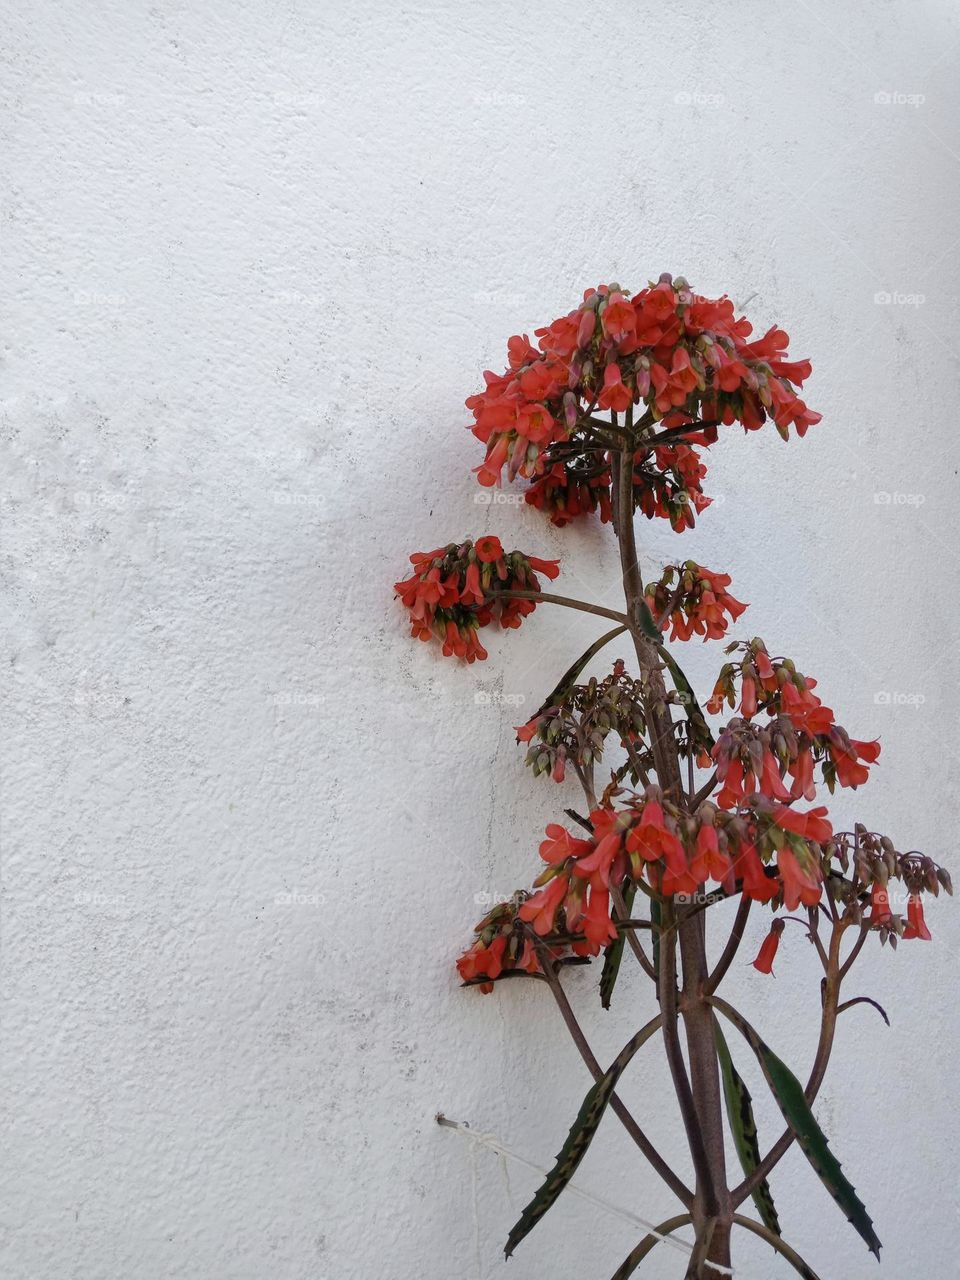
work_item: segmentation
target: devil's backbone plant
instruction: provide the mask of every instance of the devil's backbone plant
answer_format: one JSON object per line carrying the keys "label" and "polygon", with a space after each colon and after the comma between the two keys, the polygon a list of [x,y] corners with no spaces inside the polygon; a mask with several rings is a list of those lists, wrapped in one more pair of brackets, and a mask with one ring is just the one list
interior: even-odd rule
{"label": "devil's backbone plant", "polygon": [[[623,612],[549,593],[539,580],[558,576],[558,563],[504,550],[497,536],[469,537],[412,557],[413,573],[396,587],[417,636],[468,662],[487,657],[478,632],[494,622],[514,628],[542,602],[572,607],[616,623],[565,671],[536,714],[517,731],[533,774],[561,784],[569,770],[582,788],[587,812],[565,809],[569,823],[548,825],[535,887],[493,907],[457,966],[465,983],[486,992],[505,978],[524,977],[547,984],[595,1082],[584,1100],[555,1166],[508,1236],[508,1256],[556,1201],[586,1151],[608,1105],[679,1202],[679,1212],[637,1245],[613,1279],[629,1277],[664,1234],[692,1224],[696,1239],[687,1276],[716,1277],[730,1267],[732,1228],[756,1232],[806,1277],[814,1272],[783,1238],[767,1178],[794,1141],[871,1252],[881,1249],[873,1224],[810,1110],[827,1068],[839,1015],[865,998],[843,998],[844,983],[870,932],[884,942],[929,938],[921,897],[950,889],[949,875],[929,859],[858,823],[850,831],[835,831],[818,791],[864,784],[880,744],[851,737],[794,663],[758,638],[730,642],[715,686],[702,706],[666,640],[721,639],[746,607],[729,593],[730,578],[690,560],[669,566],[656,581],[642,582],[633,530],[636,511],[685,531],[705,507],[703,451],[736,422],[749,432],[771,423],[785,440],[819,421],[798,394],[811,364],[787,358],[787,334],[775,326],[756,339],[729,299],[697,296],[683,279],[666,276],[633,296],[616,284],[590,289],[577,308],[528,337],[508,340],[509,368],[467,401],[486,452],[477,474],[482,485],[527,480],[526,499],[560,525],[594,512],[617,533],[625,601]],[[769,975],[786,924],[800,924],[823,966],[819,1044],[804,1086],[740,1012],[718,994],[757,907],[773,918],[753,965]],[[603,956],[599,996],[607,1008],[625,968],[654,985],[659,1008],[605,1071],[592,1053],[562,987],[563,969]],[[655,1036],[661,1040],[678,1100],[694,1174],[692,1187],[665,1161],[616,1092],[617,1081],[640,1048]],[[785,1121],[785,1131],[764,1152],[722,1024],[734,1027],[755,1057]],[[624,634],[637,659],[632,671],[619,659],[605,678],[580,678],[602,648]],[[708,958],[707,928],[728,898],[737,900],[732,925]],[[724,1139],[725,1116],[743,1172],[727,1169]],[[752,1198],[758,1217],[743,1212]]]}

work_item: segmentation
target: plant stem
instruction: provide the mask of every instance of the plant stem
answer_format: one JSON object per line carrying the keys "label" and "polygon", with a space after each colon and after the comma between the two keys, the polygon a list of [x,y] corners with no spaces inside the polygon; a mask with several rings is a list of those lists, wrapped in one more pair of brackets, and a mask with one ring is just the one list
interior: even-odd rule
{"label": "plant stem", "polygon": [[[824,979],[820,1037],[813,1065],[804,1093],[807,1103],[813,1104],[825,1075],[834,1041],[841,980],[839,953],[845,923],[841,921],[835,925],[830,943],[827,973]],[[737,1208],[769,1174],[795,1140],[792,1130],[788,1129],[778,1139],[752,1172],[731,1193],[733,1207]],[[713,1003],[730,1017],[733,1022],[746,1024],[746,1020],[725,1002],[713,997]]]}
{"label": "plant stem", "polygon": [[529,599],[539,602],[556,604],[595,615],[609,618],[622,624],[628,625],[628,618],[623,614],[605,607],[591,604],[556,594],[524,590],[495,590],[488,593],[489,599],[504,598]]}
{"label": "plant stem", "polygon": [[[625,934],[627,942],[640,964],[651,980],[656,981],[656,972],[654,967],[632,929],[628,929]],[[627,910],[621,892],[616,886],[611,885],[611,898],[618,917],[627,917]],[[652,923],[649,927],[653,928]]]}
{"label": "plant stem", "polygon": [[[666,899],[662,906],[659,985],[665,1048],[696,1173],[694,1221],[699,1236],[708,1219],[716,1218],[707,1256],[709,1261],[729,1265],[729,1235],[732,1207],[726,1181],[722,1103],[711,1010],[704,996],[708,976],[703,912],[677,926],[673,899]],[[617,491],[617,530],[628,621],[642,677],[644,707],[658,779],[665,795],[681,808],[685,800],[678,750],[657,646],[643,631],[640,614],[643,597],[643,583],[639,568],[634,529],[634,443],[613,456],[613,478]],[[679,1007],[684,1023],[691,1070],[688,1078],[678,1035],[677,946],[679,942],[684,987]],[[637,426],[650,426],[646,416]],[[705,1275],[717,1275],[708,1265]]]}
{"label": "plant stem", "polygon": [[705,995],[712,995],[728,971],[741,943],[752,904],[750,898],[742,895],[728,940],[716,965],[710,974],[704,987]]}
{"label": "plant stem", "polygon": [[[693,1203],[693,1193],[669,1166],[647,1137],[618,1095],[614,1093],[610,1100],[610,1106],[634,1141],[655,1170],[686,1207]],[[538,952],[546,979],[568,1030],[586,1066],[595,1082],[605,1075],[589,1044],[563,989],[558,976],[544,947],[538,943]],[[659,1015],[646,1025],[652,1035],[661,1020]]]}
{"label": "plant stem", "polygon": [[814,1272],[798,1253],[779,1236],[760,1223],[740,1214],[733,1214],[733,1223],[748,1230],[767,1242],[777,1252],[782,1255],[805,1280],[820,1280]]}

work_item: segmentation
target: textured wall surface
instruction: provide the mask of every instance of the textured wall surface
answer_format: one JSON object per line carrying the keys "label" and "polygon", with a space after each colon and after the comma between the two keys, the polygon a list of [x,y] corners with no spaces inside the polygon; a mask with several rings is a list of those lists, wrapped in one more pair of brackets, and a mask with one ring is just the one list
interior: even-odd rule
{"label": "textured wall surface", "polygon": [[[744,304],[759,326],[780,320],[816,371],[806,390],[825,420],[802,442],[733,433],[714,453],[708,490],[719,500],[683,542],[661,522],[639,528],[645,571],[682,553],[727,570],[752,608],[740,628],[795,656],[853,732],[885,742],[873,783],[835,807],[955,865],[957,662],[956,228],[960,19],[951,3],[647,5],[133,3],[36,0],[5,19],[2,398],[5,622],[3,1077],[11,1131],[2,1166],[2,1271],[7,1280],[331,1280],[498,1277],[504,1236],[537,1179],[432,1123],[441,1108],[543,1164],[557,1151],[588,1080],[544,990],[509,983],[488,998],[459,990],[452,964],[485,898],[530,882],[542,825],[578,797],[526,776],[510,729],[596,631],[588,619],[542,609],[516,634],[492,638],[489,663],[461,669],[411,640],[389,589],[410,552],[473,530],[564,560],[567,590],[616,605],[617,575],[609,529],[555,530],[529,507],[478,504],[463,399],[503,357],[506,337],[554,317],[601,279],[636,287],[667,269]],[[817,1112],[886,1243],[882,1273],[796,1153],[774,1178],[786,1233],[826,1277],[907,1279],[954,1273],[953,1208],[938,1201],[956,1183],[957,911],[947,900],[927,911],[936,942],[869,954],[857,986],[891,1009],[892,1030],[865,1007],[847,1013]],[[624,1221],[567,1198],[521,1247],[506,1274],[524,1280],[609,1277],[638,1235]],[[770,980],[738,963],[730,985],[775,1047],[805,1072],[817,1019],[817,972],[798,929]],[[614,1121],[608,1119],[578,1178],[625,1210],[659,1221],[673,1206]],[[623,1086],[655,1137],[683,1164],[660,1052],[650,1047]],[[592,969],[569,980],[601,1059],[609,1059],[650,1009],[646,993],[601,1014]],[[764,1246],[744,1241],[736,1274],[755,1280],[789,1274]],[[720,665],[717,644],[688,657],[704,683]],[[645,1274],[678,1277],[683,1259],[661,1249]],[[763,1099],[759,1122],[772,1138],[777,1116]]]}

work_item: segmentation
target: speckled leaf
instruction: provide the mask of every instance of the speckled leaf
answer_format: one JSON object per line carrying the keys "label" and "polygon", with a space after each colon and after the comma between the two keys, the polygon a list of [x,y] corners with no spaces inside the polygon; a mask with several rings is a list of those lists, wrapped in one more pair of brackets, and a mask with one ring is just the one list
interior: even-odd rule
{"label": "speckled leaf", "polygon": [[[609,1009],[614,987],[616,983],[623,954],[626,939],[625,932],[620,932],[616,940],[607,947],[604,954],[604,960],[600,983],[601,1004],[604,1009]],[[624,889],[623,896],[626,912],[629,917],[636,892],[636,885],[630,880]]]}
{"label": "speckled leaf", "polygon": [[531,1202],[527,1205],[510,1233],[504,1250],[507,1257],[511,1256],[515,1248],[552,1206],[572,1177],[589,1146],[622,1073],[634,1055],[651,1034],[651,1028],[649,1023],[629,1041],[605,1073],[588,1092],[553,1168]]}
{"label": "speckled leaf", "polygon": [[798,1144],[826,1188],[871,1251],[879,1259],[881,1243],[874,1230],[872,1221],[850,1182],[843,1173],[839,1162],[829,1148],[827,1139],[815,1118],[804,1095],[803,1087],[787,1066],[746,1023],[737,1023],[756,1054],[764,1074],[787,1124],[795,1135]]}
{"label": "speckled leaf", "polygon": [[618,626],[605,633],[580,656],[564,674],[537,711],[534,718],[550,708],[555,706],[565,698],[588,663],[604,646],[626,630],[626,626]]}
{"label": "speckled leaf", "polygon": [[650,898],[650,915],[653,926],[651,943],[652,947],[652,961],[655,974],[659,980],[660,956],[660,928],[662,921],[662,914],[660,901],[656,898]]}
{"label": "speckled leaf", "polygon": [[683,709],[692,727],[696,732],[697,739],[702,741],[707,748],[712,748],[715,742],[702,710],[696,698],[692,687],[682,669],[665,647],[661,651],[661,655],[670,672],[676,688],[683,698]]}
{"label": "speckled leaf", "polygon": [[654,619],[651,611],[645,599],[641,598],[638,602],[637,611],[641,629],[647,637],[655,641],[662,646],[663,642],[663,636]]}
{"label": "speckled leaf", "polygon": [[[719,1023],[715,1020],[715,1034],[727,1115],[734,1142],[744,1173],[749,1176],[760,1162],[758,1135],[752,1107],[752,1098],[745,1083],[736,1070]],[[765,1178],[751,1195],[765,1227],[778,1235],[782,1232],[768,1182]]]}

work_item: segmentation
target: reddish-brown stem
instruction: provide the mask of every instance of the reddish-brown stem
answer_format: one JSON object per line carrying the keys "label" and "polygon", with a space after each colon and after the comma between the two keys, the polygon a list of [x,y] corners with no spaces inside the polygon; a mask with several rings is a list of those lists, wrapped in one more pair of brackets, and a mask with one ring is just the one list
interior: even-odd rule
{"label": "reddish-brown stem", "polygon": [[[676,927],[673,899],[665,899],[662,908],[662,933],[659,948],[659,988],[666,1053],[697,1177],[693,1217],[699,1235],[708,1219],[718,1218],[708,1255],[708,1260],[729,1266],[729,1227],[732,1210],[726,1180],[722,1101],[711,1009],[706,1002],[704,989],[708,976],[703,912]],[[613,458],[613,479],[617,493],[616,522],[628,619],[643,682],[645,712],[659,783],[666,796],[681,806],[686,798],[682,782],[674,725],[670,714],[657,644],[647,637],[642,626],[643,583],[635,546],[633,466],[635,447],[632,443]],[[683,990],[678,1009],[683,1018],[690,1062],[689,1076],[683,1059],[678,1030],[677,953],[678,940],[683,977]],[[651,424],[649,413],[637,425],[640,431]],[[704,1275],[715,1274],[709,1266]]]}
{"label": "reddish-brown stem", "polygon": [[870,931],[870,926],[862,923],[859,935],[854,944],[847,958],[841,966],[839,973],[839,977],[841,981],[845,978],[860,952]]}
{"label": "reddish-brown stem", "polygon": [[709,996],[714,992],[727,973],[736,955],[743,938],[747,921],[752,905],[751,900],[744,895],[741,899],[727,942],[722,953],[704,986],[704,993]]}
{"label": "reddish-brown stem", "polygon": [[691,797],[689,807],[691,812],[695,811],[702,802],[710,796],[716,786],[717,780],[717,772],[715,769],[704,785]]}
{"label": "reddish-brown stem", "polygon": [[[596,1082],[604,1073],[589,1044],[563,989],[546,948],[538,940],[537,947],[542,969],[569,1033],[591,1075]],[[618,1095],[614,1093],[610,1100],[611,1108],[651,1165],[687,1208],[691,1205],[695,1196],[666,1162],[647,1137]],[[659,1016],[646,1025],[652,1032],[660,1020]]]}
{"label": "reddish-brown stem", "polygon": [[[827,972],[824,982],[820,1035],[814,1061],[805,1090],[807,1104],[813,1104],[825,1075],[833,1045],[842,976],[840,971],[839,958],[842,936],[847,924],[841,920],[835,925],[831,936]],[[782,1134],[752,1172],[732,1192],[733,1208],[738,1207],[770,1173],[794,1141],[794,1133],[788,1129]],[[725,1002],[713,997],[715,1005],[745,1024],[745,1020]]]}
{"label": "reddish-brown stem", "polygon": [[591,614],[608,618],[626,625],[628,621],[626,615],[599,605],[594,605],[571,598],[550,593],[517,589],[513,590],[500,590],[494,589],[487,594],[490,599],[503,598],[527,599],[545,603],[550,603],[563,606]]}
{"label": "reddish-brown stem", "polygon": [[[628,929],[625,934],[627,942],[644,971],[652,979],[656,983],[656,971],[638,939],[632,929]],[[619,917],[627,917],[627,911],[622,895],[616,886],[611,885],[611,897],[615,911]]]}

